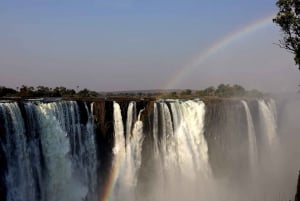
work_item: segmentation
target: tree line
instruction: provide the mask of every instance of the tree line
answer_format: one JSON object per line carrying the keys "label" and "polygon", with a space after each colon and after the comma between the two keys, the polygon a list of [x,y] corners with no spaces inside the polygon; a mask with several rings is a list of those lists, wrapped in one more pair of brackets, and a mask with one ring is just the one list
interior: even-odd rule
{"label": "tree line", "polygon": [[234,85],[226,84],[221,84],[216,88],[212,86],[206,88],[202,90],[197,90],[193,91],[189,89],[184,90],[180,92],[175,92],[175,91],[165,95],[165,97],[174,98],[183,98],[208,97],[221,97],[225,98],[234,97],[246,97],[244,96],[251,97],[262,97],[263,93],[257,90],[247,90],[243,87],[239,85],[235,84]]}
{"label": "tree line", "polygon": [[76,91],[73,89],[69,89],[63,86],[51,88],[43,86],[34,87],[22,85],[22,86],[15,89],[0,86],[0,97],[19,97],[26,98],[49,97],[88,97],[90,98],[103,97],[136,98],[186,98],[209,97],[242,97],[246,96],[255,97],[261,97],[264,95],[262,93],[256,90],[247,90],[241,86],[236,84],[232,85],[228,84],[221,84],[216,88],[212,86],[201,90],[194,90],[188,89],[180,91],[179,90],[170,92],[160,92],[156,91],[152,92],[128,92],[124,93],[120,92],[116,92],[100,93],[86,89]]}
{"label": "tree line", "polygon": [[4,86],[0,86],[0,97],[52,97],[97,97],[99,94],[97,92],[86,89],[87,88],[77,91],[77,92],[73,89],[69,89],[63,86],[51,88],[43,86],[39,86],[35,87],[22,85],[21,87],[17,87],[16,89],[9,88]]}

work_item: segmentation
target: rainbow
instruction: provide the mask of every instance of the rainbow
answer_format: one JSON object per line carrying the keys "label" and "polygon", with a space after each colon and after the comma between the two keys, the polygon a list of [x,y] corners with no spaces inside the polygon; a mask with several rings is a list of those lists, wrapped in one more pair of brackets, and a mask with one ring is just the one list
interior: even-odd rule
{"label": "rainbow", "polygon": [[122,165],[120,161],[114,161],[111,168],[110,172],[104,184],[104,188],[103,189],[100,196],[99,201],[109,201],[114,187],[120,171],[121,165]]}
{"label": "rainbow", "polygon": [[237,30],[232,32],[219,40],[218,40],[209,46],[202,52],[196,57],[189,62],[176,72],[172,77],[169,82],[165,85],[164,89],[171,89],[175,87],[182,79],[188,75],[197,67],[198,67],[205,61],[210,57],[217,53],[220,50],[224,48],[235,41],[260,29],[272,23],[272,19],[275,17],[275,13],[272,13],[272,14],[260,19],[253,22]]}
{"label": "rainbow", "polygon": [[111,200],[111,198],[113,191],[121,170],[124,164],[125,159],[126,157],[126,153],[125,144],[123,144],[124,146],[123,148],[122,144],[119,144],[120,148],[119,146],[118,151],[113,151],[113,160],[112,162],[110,171],[106,178],[103,188],[100,192],[99,201],[107,201]]}
{"label": "rainbow", "polygon": [[[207,59],[211,56],[231,43],[246,35],[251,33],[271,23],[273,18],[274,18],[275,14],[273,14],[259,20],[249,24],[246,26],[236,31],[231,33],[220,40],[214,43],[204,50],[199,56],[195,58],[176,73],[170,81],[166,85],[165,89],[170,89],[174,86],[183,78],[193,71],[193,69],[200,65]],[[107,177],[99,199],[99,201],[109,201],[114,187],[124,160],[124,158],[119,159],[115,158],[112,165],[109,175]]]}

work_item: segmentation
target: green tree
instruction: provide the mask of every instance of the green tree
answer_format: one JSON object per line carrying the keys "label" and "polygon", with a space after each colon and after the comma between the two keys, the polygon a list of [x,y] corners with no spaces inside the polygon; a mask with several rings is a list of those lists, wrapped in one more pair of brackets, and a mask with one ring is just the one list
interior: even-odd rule
{"label": "green tree", "polygon": [[19,93],[21,97],[33,97],[34,95],[34,89],[35,91],[34,87],[30,86],[22,85],[20,89],[20,92]]}
{"label": "green tree", "polygon": [[181,96],[190,96],[192,93],[193,92],[189,89],[187,89],[181,92]]}
{"label": "green tree", "polygon": [[236,96],[244,96],[246,94],[246,90],[241,86],[236,84],[232,86],[233,94]]}
{"label": "green tree", "polygon": [[13,96],[17,95],[18,92],[15,90],[11,88],[3,87],[5,86],[0,86],[0,97],[7,96]]}
{"label": "green tree", "polygon": [[279,9],[279,10],[276,16],[272,21],[280,26],[283,33],[283,38],[279,42],[279,46],[286,49],[292,53],[294,54],[294,59],[296,66],[297,64],[300,71],[300,0],[277,0],[276,4]]}
{"label": "green tree", "polygon": [[98,93],[94,91],[91,91],[85,88],[84,89],[78,92],[77,95],[80,97],[97,97],[98,95]]}
{"label": "green tree", "polygon": [[215,96],[215,88],[212,86],[209,87],[203,90],[203,95],[206,96]]}
{"label": "green tree", "polygon": [[35,94],[37,97],[41,97],[48,96],[50,95],[50,91],[49,87],[41,86],[37,86],[36,89]]}

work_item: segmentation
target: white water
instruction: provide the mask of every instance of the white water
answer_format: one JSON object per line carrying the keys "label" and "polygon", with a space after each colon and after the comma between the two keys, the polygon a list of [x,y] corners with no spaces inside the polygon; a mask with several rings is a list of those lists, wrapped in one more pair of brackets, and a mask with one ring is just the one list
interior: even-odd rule
{"label": "white water", "polygon": [[270,148],[275,148],[277,147],[279,142],[278,142],[276,116],[275,107],[276,107],[274,102],[267,103],[263,100],[258,100],[259,110],[261,118],[262,124],[262,128],[267,142],[266,143],[269,147]]}
{"label": "white water", "polygon": [[84,184],[89,187],[88,188],[90,192],[88,199],[90,201],[95,201],[97,197],[97,179],[94,178],[97,174],[97,157],[96,148],[95,133],[93,113],[93,102],[91,105],[91,112],[90,112],[86,103],[84,103],[87,115],[88,115],[88,120],[86,126],[86,130],[83,134],[84,142],[83,146],[84,150],[81,154],[81,164],[83,168],[84,172]]}
{"label": "white water", "polygon": [[113,168],[116,169],[120,168],[120,171],[116,178],[116,183],[111,200],[135,200],[135,192],[137,185],[138,171],[140,167],[142,158],[141,155],[142,151],[143,135],[143,124],[140,118],[140,112],[137,119],[134,123],[135,116],[136,106],[135,102],[131,102],[128,107],[127,115],[126,130],[126,143],[125,145],[124,128],[121,113],[120,107],[118,103],[114,102],[114,133],[115,144],[113,150],[114,155]]}
{"label": "white water", "polygon": [[4,150],[5,155],[7,159],[7,166],[8,172],[6,173],[7,201],[81,201],[85,199],[92,201],[96,200],[96,191],[97,179],[95,179],[97,164],[96,150],[92,115],[89,111],[87,105],[85,105],[88,121],[86,125],[80,125],[80,117],[79,108],[76,102],[70,101],[52,102],[51,103],[29,102],[24,103],[25,124],[19,107],[17,103],[0,103],[0,112],[4,119],[5,136],[6,140],[0,143]]}
{"label": "white water", "polygon": [[166,103],[159,103],[163,111],[161,114],[163,121],[161,125],[163,133],[161,144],[163,152],[163,156],[165,161],[165,167],[166,171],[175,170],[180,170],[180,175],[190,179],[196,179],[197,175],[208,176],[211,174],[208,158],[208,149],[206,141],[203,134],[205,106],[201,101],[178,101],[174,102],[169,102],[172,113],[174,129],[173,131],[171,115],[170,111]]}
{"label": "white water", "polygon": [[161,123],[160,121],[161,127],[160,148],[163,161],[163,174],[165,175],[169,175],[170,179],[174,173],[175,175],[174,168],[178,168],[176,166],[176,153],[174,153],[175,147],[173,137],[173,129],[171,115],[167,105],[165,102],[161,102],[160,105]]}
{"label": "white water", "polygon": [[130,140],[132,133],[132,129],[133,123],[135,120],[134,114],[133,114],[136,109],[136,103],[134,102],[130,102],[128,106],[127,113],[126,130],[126,144],[130,142]]}
{"label": "white water", "polygon": [[153,146],[154,144],[153,149],[154,156],[158,161],[162,161],[160,159],[159,146],[159,142],[157,132],[158,134],[158,111],[157,104],[159,103],[154,103],[153,116],[152,134],[153,138]]}
{"label": "white water", "polygon": [[82,201],[86,195],[88,190],[84,185],[77,180],[73,173],[72,162],[69,154],[70,152],[70,143],[65,130],[63,128],[72,130],[66,127],[65,121],[70,121],[74,122],[74,118],[68,116],[65,117],[60,114],[64,114],[63,111],[59,111],[63,108],[61,104],[51,103],[46,104],[38,104],[38,112],[41,129],[41,141],[43,148],[43,153],[47,167],[48,178],[47,182],[46,193],[47,200],[52,201]]}
{"label": "white water", "polygon": [[249,148],[249,152],[250,164],[252,173],[254,173],[256,165],[257,165],[258,161],[257,143],[256,137],[255,130],[251,113],[249,109],[248,105],[246,101],[243,100],[241,101],[245,109],[247,121],[247,123],[248,131],[247,129],[248,134]]}
{"label": "white water", "polygon": [[[175,100],[155,102],[153,110],[153,125],[150,125],[149,133],[145,133],[141,116],[142,110],[136,116],[136,102],[130,102],[127,111],[126,131],[124,127],[120,104],[113,102],[114,132],[112,171],[120,173],[115,176],[116,183],[111,197],[111,201],[177,200],[186,200],[191,201],[202,200],[249,200],[244,190],[240,195],[240,189],[247,189],[237,184],[233,190],[230,182],[211,184],[215,179],[209,162],[208,145],[204,136],[204,118],[206,111],[204,103],[196,100],[183,101]],[[4,120],[8,143],[3,145],[7,156],[13,159],[8,161],[7,183],[8,189],[8,201],[36,201],[38,189],[35,185],[41,185],[41,201],[96,201],[97,183],[97,163],[96,146],[93,119],[93,112],[86,103],[84,107],[88,117],[86,125],[81,125],[79,107],[75,101],[53,103],[25,103],[26,115],[38,116],[31,119],[36,119],[36,128],[39,132],[38,137],[41,141],[43,158],[45,163],[45,173],[43,179],[41,164],[34,163],[37,167],[33,168],[32,160],[39,157],[39,153],[31,159],[29,153],[38,152],[37,144],[28,147],[26,143],[25,126],[29,123],[24,121],[17,103],[0,103],[0,111],[5,115]],[[272,102],[258,101],[261,129],[261,134],[265,137],[267,147],[273,147],[278,142],[276,130],[276,105]],[[254,166],[257,162],[257,148],[260,144],[256,142],[256,135],[250,110],[247,103],[242,100],[247,121],[247,130],[248,136],[244,139],[249,141],[249,147],[244,146],[249,152],[250,164]],[[154,147],[147,154],[142,156],[144,137],[150,137]],[[141,173],[150,175],[147,179],[151,180],[145,188],[140,188]],[[151,159],[150,167],[145,167],[149,172],[145,171],[142,162],[146,161]],[[268,181],[257,187],[268,186]],[[210,195],[217,195],[213,199]],[[37,173],[37,178],[32,177]]]}
{"label": "white water", "polygon": [[4,117],[6,133],[10,134],[5,136],[7,142],[0,142],[3,147],[5,152],[8,159],[6,179],[7,189],[7,201],[28,201],[35,200],[37,193],[34,184],[34,180],[32,170],[32,164],[30,164],[28,149],[26,145],[24,122],[19,108],[17,103],[0,103],[0,109]]}
{"label": "white water", "polygon": [[[159,142],[153,145],[159,144],[160,155],[161,155],[163,162],[163,173],[157,173],[157,182],[153,188],[155,188],[154,192],[158,193],[156,199],[163,200],[195,200],[195,198],[199,196],[199,191],[205,191],[203,187],[212,179],[212,175],[208,157],[208,148],[207,143],[204,137],[204,124],[205,106],[203,102],[199,101],[170,101],[169,103],[163,102],[157,102],[160,109],[160,118],[156,117],[155,108],[154,109],[154,123],[153,127],[162,127],[156,132],[161,132],[161,134],[157,133],[152,135],[161,135]],[[156,124],[159,122],[155,119],[161,119],[160,124]],[[155,160],[159,163],[161,161]],[[167,104],[171,107],[169,108]]]}
{"label": "white water", "polygon": [[43,167],[42,156],[42,152],[40,146],[40,136],[39,138],[40,129],[39,125],[37,122],[36,111],[36,107],[31,103],[24,104],[27,116],[27,126],[28,131],[30,134],[31,138],[28,142],[29,153],[29,157],[31,161],[32,165],[33,174],[35,174],[35,181],[34,183],[35,187],[31,186],[30,187],[32,190],[35,189],[35,191],[40,193],[36,193],[36,199],[42,201],[46,200],[45,195],[45,182],[43,178],[44,172]]}
{"label": "white water", "polygon": [[114,176],[113,181],[115,184],[112,195],[111,196],[111,201],[120,200],[121,200],[122,196],[126,193],[124,188],[126,188],[126,184],[125,187],[122,183],[122,180],[118,179],[119,175],[115,175],[114,174],[114,172],[118,173],[119,168],[120,168],[120,172],[122,172],[124,167],[123,168],[123,163],[125,159],[126,154],[125,151],[125,144],[124,129],[121,112],[120,105],[114,101],[113,106],[114,127],[114,141],[113,154],[112,171],[114,171],[110,174],[114,175]]}
{"label": "white water", "polygon": [[140,121],[140,116],[141,110],[139,114],[137,121],[133,123],[132,117],[136,116],[135,114],[136,108],[136,104],[132,101],[129,105],[128,109],[127,118],[127,132],[126,137],[127,135],[126,151],[125,168],[124,166],[125,171],[123,173],[124,180],[126,181],[127,186],[133,189],[136,187],[137,183],[137,176],[138,170],[141,164],[142,143],[143,141],[143,124],[141,120]]}
{"label": "white water", "polygon": [[120,107],[118,103],[114,102],[113,104],[114,116],[114,139],[115,141],[113,149],[114,159],[116,160],[120,160],[124,158],[125,154],[125,143],[124,132],[124,128],[122,118],[121,111]]}

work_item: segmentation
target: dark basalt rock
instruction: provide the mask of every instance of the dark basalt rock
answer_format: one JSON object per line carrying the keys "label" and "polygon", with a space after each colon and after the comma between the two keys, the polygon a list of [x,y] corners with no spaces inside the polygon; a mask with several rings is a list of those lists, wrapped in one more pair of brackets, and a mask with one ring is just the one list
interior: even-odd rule
{"label": "dark basalt rock", "polygon": [[[85,124],[87,123],[88,119],[88,114],[85,107],[85,102],[81,101],[76,101],[79,108],[80,120],[80,124],[86,125]],[[90,112],[90,102],[86,102],[89,112]]]}
{"label": "dark basalt rock", "polygon": [[295,201],[300,201],[300,170],[299,173],[297,185],[297,189],[295,197]]}

